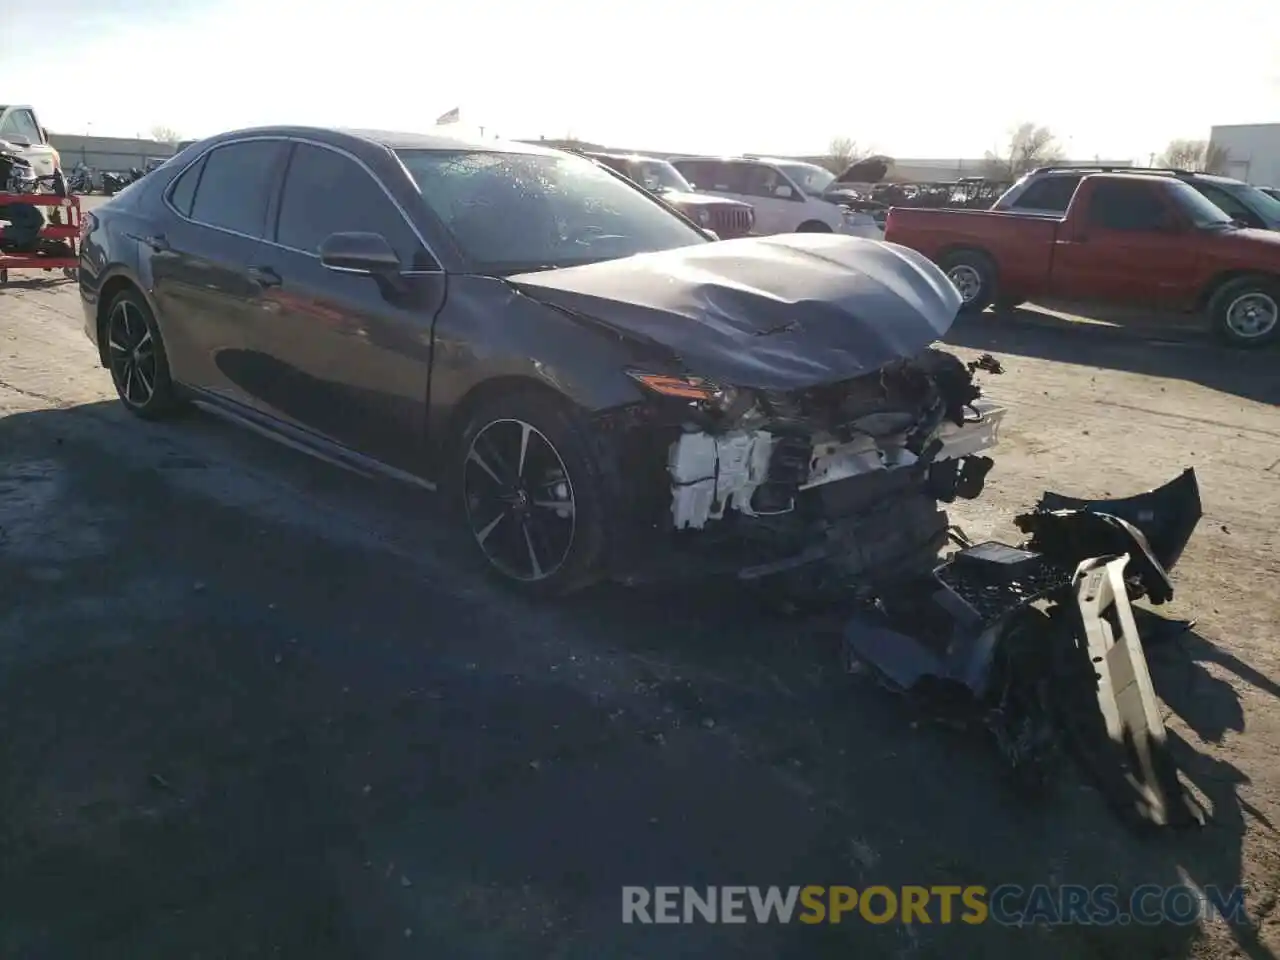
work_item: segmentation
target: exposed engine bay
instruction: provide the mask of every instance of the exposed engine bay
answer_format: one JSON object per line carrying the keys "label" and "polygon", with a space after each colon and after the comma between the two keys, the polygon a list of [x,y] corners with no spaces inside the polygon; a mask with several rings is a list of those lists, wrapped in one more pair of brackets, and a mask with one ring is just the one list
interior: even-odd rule
{"label": "exposed engine bay", "polygon": [[947,516],[938,504],[980,495],[993,461],[982,453],[996,445],[1005,408],[981,396],[975,371],[1003,372],[997,360],[987,355],[968,365],[946,351],[930,348],[914,358],[892,362],[877,372],[837,383],[793,391],[716,388],[709,398],[657,396],[627,422],[627,507],[638,530],[666,533],[666,542],[708,561],[719,547],[726,562],[711,567],[754,580],[821,563],[845,582],[931,570],[946,539]]}

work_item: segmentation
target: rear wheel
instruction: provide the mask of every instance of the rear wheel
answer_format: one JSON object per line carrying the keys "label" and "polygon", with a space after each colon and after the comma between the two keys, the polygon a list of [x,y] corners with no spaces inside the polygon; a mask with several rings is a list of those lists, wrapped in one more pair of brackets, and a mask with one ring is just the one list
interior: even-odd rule
{"label": "rear wheel", "polygon": [[175,393],[161,336],[150,309],[138,291],[128,289],[119,293],[111,302],[103,330],[104,344],[108,366],[119,398],[129,411],[145,419],[159,419],[174,414],[181,406]]}
{"label": "rear wheel", "polygon": [[1246,348],[1259,348],[1275,342],[1280,335],[1280,282],[1267,277],[1244,277],[1224,284],[1211,299],[1208,310],[1210,321],[1216,336],[1228,345]]}
{"label": "rear wheel", "polygon": [[962,301],[960,312],[968,314],[980,313],[996,300],[996,271],[994,263],[986,254],[975,250],[959,250],[948,254],[939,261],[939,265],[960,294]]}
{"label": "rear wheel", "polygon": [[796,232],[801,233],[829,233],[833,232],[830,226],[820,221],[806,221],[798,226]]}
{"label": "rear wheel", "polygon": [[469,417],[453,455],[457,495],[472,540],[491,573],[518,591],[541,596],[563,595],[585,587],[601,576],[604,518],[600,462],[592,452],[586,426],[567,402],[538,390],[515,390],[482,402]]}

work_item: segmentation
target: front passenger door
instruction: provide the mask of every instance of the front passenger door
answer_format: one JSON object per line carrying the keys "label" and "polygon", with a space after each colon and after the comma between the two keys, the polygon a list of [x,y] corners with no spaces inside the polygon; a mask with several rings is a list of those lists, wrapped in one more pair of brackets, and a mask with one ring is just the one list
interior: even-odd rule
{"label": "front passenger door", "polygon": [[[349,154],[317,143],[294,143],[280,193],[274,239],[258,269],[274,276],[257,329],[258,352],[270,357],[278,375],[259,384],[259,399],[277,415],[349,447],[400,469],[416,470],[427,400],[433,319],[443,302],[444,277],[404,214],[368,169]],[[405,272],[394,284],[368,276],[336,272],[323,266],[318,253],[324,239],[337,232],[367,232],[382,235],[397,253]]]}
{"label": "front passenger door", "polygon": [[1055,247],[1052,280],[1055,296],[1075,300],[1089,299],[1104,303],[1157,307],[1183,304],[1191,300],[1196,279],[1197,245],[1188,236],[1180,213],[1169,200],[1160,183],[1134,178],[1083,182],[1081,189],[1092,187],[1081,221],[1060,228],[1060,232],[1073,231],[1070,237],[1060,237]]}

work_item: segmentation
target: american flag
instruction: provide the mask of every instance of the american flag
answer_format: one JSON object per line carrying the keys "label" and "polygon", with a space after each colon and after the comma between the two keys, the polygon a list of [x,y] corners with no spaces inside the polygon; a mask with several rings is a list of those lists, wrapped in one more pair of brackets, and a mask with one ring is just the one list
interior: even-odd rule
{"label": "american flag", "polygon": [[442,125],[456,123],[460,120],[460,108],[455,107],[437,118],[436,125]]}

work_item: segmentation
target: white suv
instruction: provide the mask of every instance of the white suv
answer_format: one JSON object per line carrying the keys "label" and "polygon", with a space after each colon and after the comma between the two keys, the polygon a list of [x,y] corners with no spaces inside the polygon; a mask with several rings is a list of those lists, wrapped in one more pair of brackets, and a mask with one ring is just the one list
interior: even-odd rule
{"label": "white suv", "polygon": [[57,151],[49,144],[47,133],[37,120],[34,110],[27,106],[0,105],[0,148],[18,155],[29,161],[37,177],[51,176],[60,166],[60,159]]}
{"label": "white suv", "polygon": [[883,239],[883,230],[870,215],[851,211],[823,197],[836,177],[820,166],[799,161],[750,157],[734,158],[708,158],[682,157],[670,161],[697,191],[718,195],[751,204],[755,210],[755,233],[764,235],[797,232],[832,232],[875,239]]}

